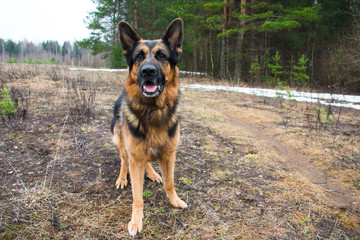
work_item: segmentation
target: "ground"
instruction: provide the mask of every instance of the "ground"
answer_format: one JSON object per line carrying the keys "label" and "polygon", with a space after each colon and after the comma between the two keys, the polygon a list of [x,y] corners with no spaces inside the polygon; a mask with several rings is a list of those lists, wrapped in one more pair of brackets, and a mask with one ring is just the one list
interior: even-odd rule
{"label": "ground", "polygon": [[[186,88],[187,83],[201,82],[220,84],[205,78],[181,77],[182,86],[181,113],[181,142],[178,149],[175,173],[175,183],[179,196],[189,204],[189,209],[180,210],[171,207],[160,184],[146,179],[144,187],[144,230],[135,238],[144,239],[360,239],[360,157],[360,111],[285,100],[279,98],[273,99],[223,91],[210,92]],[[5,239],[128,239],[127,225],[131,217],[131,187],[116,190],[115,183],[121,166],[117,151],[111,142],[109,127],[114,103],[122,89],[126,73],[70,71],[64,66],[53,66],[10,64],[2,64],[0,68],[1,88],[12,89],[13,95],[19,105],[16,113],[9,118],[4,115],[0,129],[0,185],[0,238]],[[159,172],[158,164],[154,162],[154,168]]]}

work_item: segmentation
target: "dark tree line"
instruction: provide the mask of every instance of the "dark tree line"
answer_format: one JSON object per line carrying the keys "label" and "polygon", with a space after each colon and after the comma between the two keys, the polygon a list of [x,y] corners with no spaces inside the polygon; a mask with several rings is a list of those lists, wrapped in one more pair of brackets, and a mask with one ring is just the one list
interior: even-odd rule
{"label": "dark tree line", "polygon": [[185,34],[182,58],[180,67],[185,70],[205,72],[219,79],[229,79],[239,82],[247,82],[253,85],[270,84],[277,86],[302,87],[306,86],[343,91],[360,91],[359,66],[359,43],[360,39],[359,22],[359,0],[353,0],[215,0],[211,1],[199,0],[191,0],[187,1],[177,0],[160,1],[152,0],[93,0],[97,5],[97,9],[88,16],[88,28],[92,30],[91,36],[78,44],[83,47],[90,49],[93,54],[102,54],[108,61],[110,66],[116,68],[125,66],[118,40],[117,29],[118,22],[124,20],[132,24],[143,38],[157,38],[161,36],[168,23],[176,17],[181,17],[185,22]]}

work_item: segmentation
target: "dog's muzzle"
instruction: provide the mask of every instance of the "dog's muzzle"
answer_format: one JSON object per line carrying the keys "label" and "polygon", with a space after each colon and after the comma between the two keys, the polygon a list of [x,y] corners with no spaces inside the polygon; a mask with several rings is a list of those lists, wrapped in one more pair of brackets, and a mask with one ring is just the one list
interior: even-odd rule
{"label": "dog's muzzle", "polygon": [[157,97],[163,90],[164,85],[163,85],[162,81],[162,77],[160,72],[157,68],[157,67],[151,64],[147,64],[147,65],[142,66],[139,73],[139,79],[140,87],[142,92],[145,97]]}

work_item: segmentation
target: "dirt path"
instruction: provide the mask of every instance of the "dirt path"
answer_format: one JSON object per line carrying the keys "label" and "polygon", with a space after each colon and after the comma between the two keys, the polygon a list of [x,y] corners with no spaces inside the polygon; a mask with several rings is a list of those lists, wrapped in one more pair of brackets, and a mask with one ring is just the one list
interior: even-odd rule
{"label": "dirt path", "polygon": [[[312,183],[317,185],[324,189],[327,194],[327,202],[332,202],[335,207],[343,210],[348,209],[352,211],[359,212],[360,208],[360,196],[352,190],[350,190],[345,186],[329,176],[325,171],[316,165],[317,156],[304,152],[301,147],[292,147],[304,145],[300,142],[292,142],[292,144],[286,144],[290,137],[286,135],[286,130],[278,124],[279,118],[273,111],[268,111],[259,107],[255,107],[255,111],[239,104],[234,104],[234,98],[230,95],[237,95],[229,93],[226,97],[217,100],[216,93],[208,92],[205,94],[195,94],[185,100],[192,102],[188,105],[195,105],[200,104],[204,112],[212,114],[216,116],[222,116],[220,127],[222,133],[228,137],[232,136],[234,132],[245,133],[256,140],[259,151],[274,152],[280,160],[287,165],[293,170],[305,177]],[[217,125],[219,124],[210,117],[210,124]],[[299,139],[294,141],[300,141]]]}
{"label": "dirt path", "polygon": [[242,121],[240,116],[231,117],[224,107],[224,109],[219,110],[230,119],[226,122],[233,127],[239,126],[242,129],[247,129],[254,138],[258,139],[259,143],[265,151],[275,151],[278,156],[291,166],[291,168],[298,172],[307,178],[313,183],[322,186],[329,193],[329,197],[334,203],[336,207],[344,209],[353,208],[354,202],[357,202],[351,192],[332,179],[330,179],[324,171],[311,163],[311,156],[307,156],[303,153],[276,140],[277,134],[273,134],[273,129],[269,128],[264,128],[260,129],[257,125]]}

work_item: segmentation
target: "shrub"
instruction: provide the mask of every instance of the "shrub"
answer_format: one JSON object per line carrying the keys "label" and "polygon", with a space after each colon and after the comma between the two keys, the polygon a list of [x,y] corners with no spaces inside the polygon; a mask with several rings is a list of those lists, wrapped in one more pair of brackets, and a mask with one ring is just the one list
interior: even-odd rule
{"label": "shrub", "polygon": [[95,107],[96,87],[90,81],[86,81],[83,75],[80,74],[73,78],[64,77],[66,89],[67,89],[66,94],[66,101],[70,111],[70,115],[72,116],[74,121],[86,121],[91,118],[95,118]]}
{"label": "shrub", "polygon": [[27,114],[30,103],[30,90],[23,90],[12,88],[11,90],[5,89],[1,89],[2,97],[2,101],[0,101],[1,118],[4,124],[8,127],[13,130],[17,130],[21,129],[23,121]]}
{"label": "shrub", "polygon": [[50,64],[54,64],[53,65],[57,63],[57,61],[55,57],[52,57],[48,63]]}
{"label": "shrub", "polygon": [[17,63],[17,59],[15,58],[9,58],[7,62],[8,63]]}
{"label": "shrub", "polygon": [[2,100],[0,103],[1,114],[7,116],[11,115],[11,114],[16,112],[16,105],[11,98],[10,93],[11,92],[7,89],[1,89],[2,95]]}
{"label": "shrub", "polygon": [[27,58],[29,59],[24,58],[23,61],[25,63],[30,64],[34,64],[35,63],[33,59],[31,58]]}

